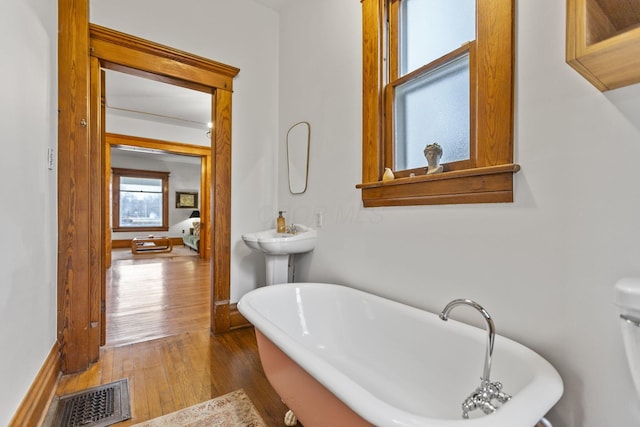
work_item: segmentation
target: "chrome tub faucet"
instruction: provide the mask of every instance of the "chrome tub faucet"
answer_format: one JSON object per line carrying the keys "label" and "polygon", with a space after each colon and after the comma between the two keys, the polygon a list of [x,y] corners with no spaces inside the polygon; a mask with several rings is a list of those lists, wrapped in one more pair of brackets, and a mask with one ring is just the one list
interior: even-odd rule
{"label": "chrome tub faucet", "polygon": [[511,396],[502,391],[502,384],[499,382],[491,382],[490,377],[491,365],[495,336],[495,328],[493,320],[487,311],[479,304],[474,301],[467,299],[457,299],[448,303],[442,311],[439,316],[443,321],[447,321],[449,314],[453,308],[459,305],[467,305],[472,307],[481,313],[486,323],[488,335],[484,361],[484,366],[480,386],[476,388],[462,404],[462,415],[464,419],[468,419],[470,410],[481,409],[485,414],[489,414],[497,410],[496,401],[502,404],[510,400]]}

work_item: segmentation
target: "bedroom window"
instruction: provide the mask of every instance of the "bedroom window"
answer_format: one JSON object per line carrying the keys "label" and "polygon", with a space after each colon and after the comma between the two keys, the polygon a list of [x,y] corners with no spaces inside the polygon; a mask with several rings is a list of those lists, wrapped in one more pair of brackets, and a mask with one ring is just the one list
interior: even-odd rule
{"label": "bedroom window", "polygon": [[[513,175],[520,167],[513,164],[513,29],[514,0],[363,0],[363,183],[359,185],[365,207],[407,205],[508,202],[513,201]],[[426,161],[423,151],[426,145],[433,143],[441,145],[444,151],[441,160],[445,172],[426,176]],[[382,182],[384,168],[390,168],[396,176],[394,180]]]}
{"label": "bedroom window", "polygon": [[168,185],[169,173],[152,171],[112,168],[112,226],[114,232],[131,231],[168,231]]}

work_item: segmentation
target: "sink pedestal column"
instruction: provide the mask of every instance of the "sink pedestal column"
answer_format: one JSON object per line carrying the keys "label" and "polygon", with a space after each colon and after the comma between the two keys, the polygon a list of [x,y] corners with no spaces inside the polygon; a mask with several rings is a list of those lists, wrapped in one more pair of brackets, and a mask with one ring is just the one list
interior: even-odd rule
{"label": "sink pedestal column", "polygon": [[266,276],[266,285],[280,284],[289,282],[288,278],[289,262],[290,254],[279,255],[267,254],[265,252]]}

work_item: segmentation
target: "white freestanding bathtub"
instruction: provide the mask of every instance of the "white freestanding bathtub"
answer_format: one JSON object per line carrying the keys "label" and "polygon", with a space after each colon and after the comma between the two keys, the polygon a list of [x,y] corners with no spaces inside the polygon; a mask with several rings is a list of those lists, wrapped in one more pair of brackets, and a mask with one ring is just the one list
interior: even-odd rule
{"label": "white freestanding bathtub", "polygon": [[285,404],[296,414],[305,427],[404,426],[441,427],[533,427],[560,398],[563,390],[562,381],[554,368],[534,351],[496,334],[491,380],[502,382],[504,391],[514,396],[492,414],[486,415],[480,411],[474,411],[467,420],[462,419],[461,404],[479,384],[482,372],[487,334],[485,330],[451,320],[445,323],[437,315],[344,286],[317,283],[299,284],[294,283],[264,287],[250,292],[239,301],[238,309],[255,326],[261,360],[268,379]]}

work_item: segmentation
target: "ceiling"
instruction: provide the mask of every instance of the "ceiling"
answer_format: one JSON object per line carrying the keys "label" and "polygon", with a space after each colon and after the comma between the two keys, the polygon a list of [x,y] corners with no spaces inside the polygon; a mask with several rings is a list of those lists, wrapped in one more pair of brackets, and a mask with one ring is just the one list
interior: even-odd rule
{"label": "ceiling", "polygon": [[112,114],[200,129],[206,132],[210,121],[211,101],[211,95],[206,93],[109,70],[106,70],[105,96],[107,112]]}
{"label": "ceiling", "polygon": [[[106,108],[108,114],[198,129],[206,133],[210,121],[211,101],[211,95],[189,89],[105,69],[105,92]],[[149,150],[113,147],[114,152],[126,153],[129,158],[137,156],[146,157],[153,154],[159,161],[185,163],[200,165],[200,157],[176,155]]]}

